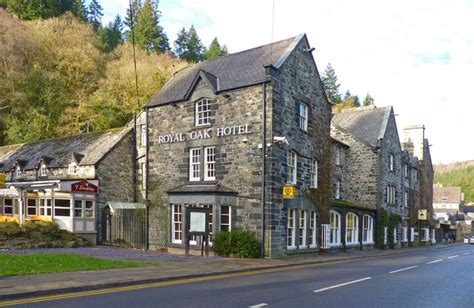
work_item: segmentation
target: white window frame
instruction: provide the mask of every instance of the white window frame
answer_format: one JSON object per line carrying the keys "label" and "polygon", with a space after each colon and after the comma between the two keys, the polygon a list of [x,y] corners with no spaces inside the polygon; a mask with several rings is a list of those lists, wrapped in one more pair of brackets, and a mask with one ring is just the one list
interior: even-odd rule
{"label": "white window frame", "polygon": [[366,214],[366,215],[363,216],[363,235],[362,233],[363,238],[362,239],[363,243],[373,243],[373,220],[372,216]]}
{"label": "white window frame", "polygon": [[335,157],[335,164],[339,166],[341,165],[341,148],[338,146],[336,146]]}
{"label": "white window frame", "polygon": [[[37,199],[33,198],[27,198],[26,201],[26,216],[36,216],[38,213],[38,204]],[[30,209],[34,209],[34,214],[30,214],[29,211]],[[34,201],[34,206],[30,205],[30,200]]]}
{"label": "white window frame", "polygon": [[291,150],[290,149],[287,153],[287,179],[288,183],[292,184],[296,184],[297,182],[297,155],[295,151]]}
{"label": "white window frame", "polygon": [[318,186],[318,162],[316,159],[312,159],[311,161],[310,170],[310,187],[313,188],[317,188]]}
{"label": "white window frame", "polygon": [[394,155],[392,154],[390,154],[389,159],[389,167],[390,171],[394,171]]}
{"label": "white window frame", "polygon": [[[3,214],[7,216],[13,216],[15,213],[15,200],[12,198],[4,198],[3,201]],[[9,208],[11,209],[11,213],[6,213],[5,209],[7,208]],[[7,205],[7,203],[6,201],[8,200],[12,202],[8,202],[8,203],[12,203]]]}
{"label": "white window frame", "polygon": [[20,166],[18,165],[17,164],[15,171],[15,173],[16,177],[20,177],[22,175],[22,171]]}
{"label": "white window frame", "polygon": [[307,234],[307,211],[305,210],[299,210],[298,232],[298,247],[299,249],[303,249],[307,248],[306,242]]}
{"label": "white window frame", "polygon": [[172,239],[172,243],[182,244],[183,218],[183,205],[181,204],[172,204],[171,206],[172,214],[171,212],[172,228],[171,233]]}
{"label": "white window frame", "polygon": [[287,232],[287,248],[288,250],[292,250],[296,249],[296,210],[294,209],[288,209],[288,213]]}
{"label": "white window frame", "polygon": [[398,242],[397,233],[397,229],[398,228],[394,227],[393,232],[393,240],[394,244],[397,244]]}
{"label": "white window frame", "polygon": [[211,103],[209,99],[201,99],[195,103],[195,126],[200,126],[209,125],[211,122]]}
{"label": "white window frame", "polygon": [[404,207],[406,207],[407,209],[408,205],[409,197],[408,190],[405,189],[404,192]]}
{"label": "white window frame", "polygon": [[385,202],[389,205],[395,205],[396,203],[396,189],[395,187],[391,185],[387,185],[386,191],[387,197],[387,202]]}
{"label": "white window frame", "polygon": [[330,232],[329,245],[332,246],[337,246],[341,244],[341,216],[338,212],[330,210]]}
{"label": "white window frame", "polygon": [[339,179],[337,179],[336,184],[335,199],[341,199],[341,193],[340,195],[341,185],[341,180]]}
{"label": "white window frame", "polygon": [[40,171],[39,173],[40,177],[46,177],[48,175],[48,171],[45,163],[41,163],[39,171]]}
{"label": "white window frame", "polygon": [[189,151],[189,180],[192,181],[200,181],[201,179],[201,148],[190,148]]}
{"label": "white window frame", "polygon": [[[54,199],[54,217],[71,217],[71,211],[74,209],[71,207],[72,201],[71,199],[61,198],[59,199]],[[66,215],[60,215],[57,211],[59,210],[68,210],[69,213]],[[69,203],[69,205],[65,206],[66,205],[61,205],[59,204],[65,202],[68,201]]]}
{"label": "white window frame", "polygon": [[77,174],[77,163],[73,162],[68,165],[68,174],[73,175]]}
{"label": "white window frame", "polygon": [[204,157],[205,160],[204,165],[204,179],[205,181],[214,180],[216,179],[216,152],[215,147],[207,147],[203,149],[205,154]]}
{"label": "white window frame", "polygon": [[147,133],[146,124],[141,124],[140,127],[140,145],[142,146],[146,146],[147,140]]}
{"label": "white window frame", "polygon": [[408,242],[408,227],[402,227],[402,242]]}
{"label": "white window frame", "polygon": [[346,214],[346,244],[357,244],[358,242],[359,216],[352,212],[350,212]]}
{"label": "white window frame", "polygon": [[299,126],[301,130],[307,131],[308,129],[308,106],[304,103],[300,103],[299,106]]}
{"label": "white window frame", "polygon": [[309,239],[309,247],[312,248],[316,248],[317,246],[316,227],[317,220],[316,211],[309,211],[309,233],[308,231]]}
{"label": "white window frame", "polygon": [[[220,231],[230,231],[233,229],[231,228],[232,222],[232,207],[229,205],[221,205],[221,209],[220,214],[221,218],[220,219]],[[228,209],[228,213],[223,213],[223,208],[227,208]],[[227,221],[225,224],[223,221],[223,217],[228,217]],[[223,226],[227,228],[227,230],[223,230]]]}

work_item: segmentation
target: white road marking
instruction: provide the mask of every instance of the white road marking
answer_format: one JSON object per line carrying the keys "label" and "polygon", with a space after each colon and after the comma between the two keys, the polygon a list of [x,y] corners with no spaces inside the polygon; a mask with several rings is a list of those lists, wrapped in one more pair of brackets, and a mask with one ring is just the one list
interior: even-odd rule
{"label": "white road marking", "polygon": [[431,264],[439,262],[440,262],[444,259],[438,259],[433,261],[427,262],[427,264]]}
{"label": "white road marking", "polygon": [[249,308],[258,308],[266,306],[268,306],[268,304],[266,303],[262,303],[260,304],[249,306]]}
{"label": "white road marking", "polygon": [[372,277],[367,277],[360,279],[343,283],[336,285],[320,289],[313,291],[316,293],[339,287],[348,285],[367,280],[372,279]]}
{"label": "white road marking", "polygon": [[392,271],[389,272],[389,274],[397,273],[399,272],[408,270],[418,267],[417,265],[413,266],[412,266],[396,270]]}
{"label": "white road marking", "polygon": [[467,253],[463,253],[462,255],[469,255],[471,253],[469,252],[465,252]]}
{"label": "white road marking", "polygon": [[449,256],[448,259],[450,259],[454,258],[459,257],[459,255],[455,255],[453,256]]}

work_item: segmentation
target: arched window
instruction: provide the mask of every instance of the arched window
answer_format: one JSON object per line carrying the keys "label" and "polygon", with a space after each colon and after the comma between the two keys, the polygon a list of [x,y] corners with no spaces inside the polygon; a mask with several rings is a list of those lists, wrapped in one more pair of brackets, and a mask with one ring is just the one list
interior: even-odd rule
{"label": "arched window", "polygon": [[346,243],[349,244],[356,244],[358,241],[358,217],[356,214],[349,212],[351,213],[347,213],[346,218]]}
{"label": "arched window", "polygon": [[363,242],[366,243],[373,243],[373,218],[369,215],[364,215],[363,218]]}
{"label": "arched window", "polygon": [[337,245],[341,243],[341,215],[338,213],[334,211],[330,211],[330,245]]}

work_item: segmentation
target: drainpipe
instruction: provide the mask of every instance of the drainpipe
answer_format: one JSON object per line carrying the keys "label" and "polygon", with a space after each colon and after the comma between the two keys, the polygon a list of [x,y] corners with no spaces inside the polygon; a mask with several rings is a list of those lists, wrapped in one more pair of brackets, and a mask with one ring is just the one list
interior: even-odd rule
{"label": "drainpipe", "polygon": [[266,197],[265,189],[266,187],[266,82],[262,83],[263,93],[263,105],[262,103],[263,111],[262,136],[262,172],[261,187],[262,211],[261,216],[262,224],[261,228],[262,236],[261,234],[262,240],[262,246],[261,257],[264,258],[265,256],[265,223],[266,215],[265,217]]}

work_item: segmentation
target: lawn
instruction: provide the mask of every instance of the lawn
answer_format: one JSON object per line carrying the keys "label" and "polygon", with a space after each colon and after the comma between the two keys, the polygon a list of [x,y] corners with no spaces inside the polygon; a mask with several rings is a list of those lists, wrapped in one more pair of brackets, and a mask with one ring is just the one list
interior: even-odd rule
{"label": "lawn", "polygon": [[24,255],[8,254],[0,254],[0,277],[10,276],[27,275],[53,273],[92,270],[114,269],[123,268],[147,266],[151,263],[130,261],[114,260],[96,258],[75,254],[46,254],[28,254]]}

